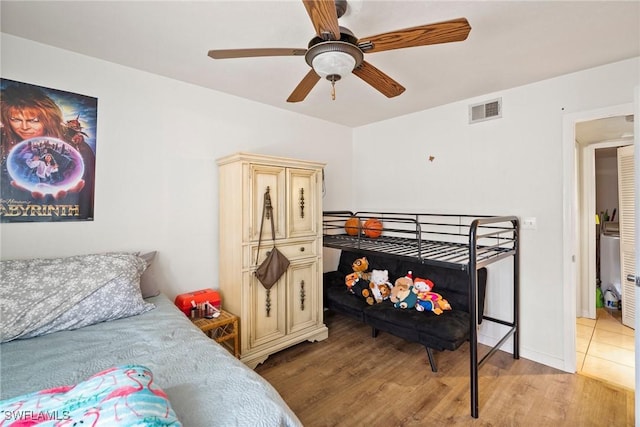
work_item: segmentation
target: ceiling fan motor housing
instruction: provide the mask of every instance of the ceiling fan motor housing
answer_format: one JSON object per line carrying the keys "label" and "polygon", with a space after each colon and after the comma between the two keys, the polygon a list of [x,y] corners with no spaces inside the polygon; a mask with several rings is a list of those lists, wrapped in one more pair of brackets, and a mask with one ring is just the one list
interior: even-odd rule
{"label": "ceiling fan motor housing", "polygon": [[[325,40],[320,37],[314,37],[309,43],[309,47],[305,55],[305,59],[308,65],[312,67],[318,74],[332,81],[338,81],[342,76],[336,73],[322,73],[322,61],[332,61],[344,62],[343,68],[349,72],[361,65],[364,58],[363,51],[357,46],[357,40],[347,28],[340,27],[341,33],[340,40]],[[333,53],[332,55],[324,55],[322,54]],[[337,66],[334,62],[332,68]]]}

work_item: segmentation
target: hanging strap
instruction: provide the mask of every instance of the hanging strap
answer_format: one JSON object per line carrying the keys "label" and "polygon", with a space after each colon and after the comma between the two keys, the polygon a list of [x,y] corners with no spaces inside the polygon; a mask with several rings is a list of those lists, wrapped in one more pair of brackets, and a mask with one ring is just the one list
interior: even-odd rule
{"label": "hanging strap", "polygon": [[270,195],[270,189],[268,185],[264,195],[263,202],[263,213],[261,221],[257,254],[256,259],[256,265],[258,265],[260,245],[261,245],[262,235],[265,216],[269,216],[270,218],[272,234],[273,246],[275,249],[275,235],[274,218],[272,205]]}

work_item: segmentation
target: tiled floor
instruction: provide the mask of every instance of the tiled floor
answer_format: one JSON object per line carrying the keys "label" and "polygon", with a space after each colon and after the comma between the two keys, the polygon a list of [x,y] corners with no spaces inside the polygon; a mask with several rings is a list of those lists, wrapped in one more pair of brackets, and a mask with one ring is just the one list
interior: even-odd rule
{"label": "tiled floor", "polygon": [[597,310],[597,319],[577,318],[577,369],[578,373],[604,380],[610,383],[634,390],[635,370],[634,329],[621,325],[621,311],[602,308]]}

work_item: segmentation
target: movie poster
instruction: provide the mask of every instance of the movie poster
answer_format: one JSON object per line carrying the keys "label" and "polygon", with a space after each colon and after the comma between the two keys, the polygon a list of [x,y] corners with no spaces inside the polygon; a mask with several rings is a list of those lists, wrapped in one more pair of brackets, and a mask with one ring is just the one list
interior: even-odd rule
{"label": "movie poster", "polygon": [[6,79],[0,78],[0,143],[1,147],[0,222],[6,223],[25,222],[93,221],[96,148],[97,98]]}

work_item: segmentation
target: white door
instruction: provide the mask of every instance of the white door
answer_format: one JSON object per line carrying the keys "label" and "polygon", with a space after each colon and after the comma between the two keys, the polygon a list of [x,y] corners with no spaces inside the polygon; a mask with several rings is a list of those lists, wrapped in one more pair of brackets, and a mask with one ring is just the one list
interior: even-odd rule
{"label": "white door", "polygon": [[618,186],[620,215],[619,219],[620,227],[620,260],[622,295],[622,321],[624,325],[635,328],[636,303],[635,298],[635,281],[626,280],[627,276],[635,276],[635,211],[636,201],[634,183],[634,145],[618,148]]}

